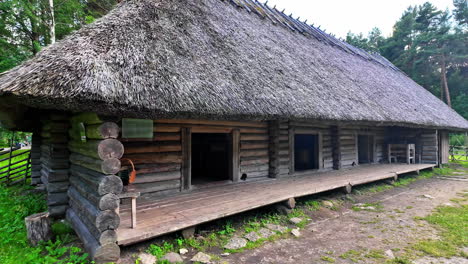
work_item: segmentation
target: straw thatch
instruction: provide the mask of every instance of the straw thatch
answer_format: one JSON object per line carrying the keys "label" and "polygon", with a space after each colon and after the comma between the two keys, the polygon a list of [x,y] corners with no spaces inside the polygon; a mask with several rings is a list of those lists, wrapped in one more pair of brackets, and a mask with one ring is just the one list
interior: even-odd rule
{"label": "straw thatch", "polygon": [[361,121],[379,122],[383,124],[425,126],[468,130],[468,122],[380,56],[368,54],[303,23],[250,0],[223,1],[219,0],[128,0],[121,4],[107,16],[73,34],[62,41],[45,49],[33,59],[0,76],[0,95],[12,95],[21,103],[35,107],[79,111],[91,110],[100,113],[152,118],[163,117],[236,118],[270,119],[275,118]]}

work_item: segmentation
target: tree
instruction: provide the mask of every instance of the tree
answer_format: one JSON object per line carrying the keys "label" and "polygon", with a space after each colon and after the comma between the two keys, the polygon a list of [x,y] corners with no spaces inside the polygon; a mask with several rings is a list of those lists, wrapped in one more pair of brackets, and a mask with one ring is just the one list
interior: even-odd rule
{"label": "tree", "polygon": [[4,0],[0,2],[0,72],[7,70],[19,64],[23,61],[37,54],[43,47],[55,42],[55,39],[60,40],[72,32],[104,15],[113,8],[117,0]]}

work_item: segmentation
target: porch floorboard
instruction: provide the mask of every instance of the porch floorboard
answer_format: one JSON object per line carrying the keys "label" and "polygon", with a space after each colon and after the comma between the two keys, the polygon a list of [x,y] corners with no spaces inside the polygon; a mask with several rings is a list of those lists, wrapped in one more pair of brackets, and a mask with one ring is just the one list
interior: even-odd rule
{"label": "porch floorboard", "polygon": [[131,229],[131,214],[129,205],[122,205],[120,210],[121,222],[117,231],[118,245],[127,245],[176,231],[224,217],[286,200],[293,197],[300,197],[347,186],[348,184],[357,185],[394,177],[397,175],[435,167],[433,164],[379,164],[377,165],[363,165],[353,168],[334,171],[306,174],[305,175],[253,182],[249,182],[202,188],[168,197],[156,199],[142,199],[137,202],[137,225],[136,229]]}

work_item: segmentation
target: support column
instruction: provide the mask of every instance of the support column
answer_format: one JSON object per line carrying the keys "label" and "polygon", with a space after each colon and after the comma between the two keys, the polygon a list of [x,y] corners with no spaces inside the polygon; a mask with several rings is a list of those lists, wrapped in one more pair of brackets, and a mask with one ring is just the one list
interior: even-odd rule
{"label": "support column", "polygon": [[333,169],[337,170],[341,169],[341,143],[340,139],[341,129],[339,126],[331,126],[331,139],[332,149]]}
{"label": "support column", "polygon": [[279,120],[269,121],[269,177],[272,178],[278,178],[280,174],[280,124]]}

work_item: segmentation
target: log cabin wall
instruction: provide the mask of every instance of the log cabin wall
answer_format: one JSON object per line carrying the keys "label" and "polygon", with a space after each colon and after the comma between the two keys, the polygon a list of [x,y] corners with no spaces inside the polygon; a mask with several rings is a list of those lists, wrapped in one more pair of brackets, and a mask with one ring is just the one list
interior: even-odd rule
{"label": "log cabin wall", "polygon": [[69,184],[69,161],[68,163],[69,154],[67,147],[68,135],[67,137],[68,125],[68,116],[65,114],[47,114],[42,121],[40,161],[41,165],[40,178],[41,182],[45,185],[47,192],[47,203],[50,216],[55,217],[63,217],[68,207],[68,198],[67,191]]}
{"label": "log cabin wall", "polygon": [[40,134],[40,132],[34,132],[32,136],[31,153],[31,185],[35,186],[42,183],[41,180],[41,171],[42,167],[40,159],[41,157],[41,144],[42,138]]}
{"label": "log cabin wall", "polygon": [[116,176],[121,168],[120,158],[123,154],[123,146],[118,139],[119,133],[119,126],[113,122],[106,122],[95,114],[86,113],[74,115],[70,120],[71,128],[68,132],[70,137],[68,148],[71,154],[69,159],[71,164],[70,175],[70,185],[68,192],[70,206],[65,215],[93,260],[100,262],[114,262],[120,257],[120,250],[116,243],[117,238],[116,230],[120,224],[119,209],[120,200],[118,196],[123,191],[123,185],[120,177]]}
{"label": "log cabin wall", "polygon": [[[290,121],[288,122],[283,122],[281,126],[282,127],[280,141],[282,146],[281,167],[283,176],[290,175],[295,175],[294,168],[294,135],[299,133],[304,134],[310,133],[313,134],[320,134],[319,139],[319,170],[329,170],[333,169],[332,142],[331,134],[332,136],[331,126],[326,124],[315,122],[308,122]],[[288,167],[284,166],[288,163]]]}
{"label": "log cabin wall", "polygon": [[421,159],[421,163],[435,164],[439,164],[439,140],[438,131],[436,130],[429,130],[425,129],[427,130],[422,130],[419,137],[420,139],[420,147]]}
{"label": "log cabin wall", "polygon": [[149,195],[153,196],[166,195],[182,191],[187,183],[183,182],[183,154],[182,130],[189,131],[188,134],[193,133],[231,133],[237,129],[240,133],[240,152],[238,160],[238,172],[231,177],[239,179],[243,173],[247,174],[247,180],[256,180],[268,177],[269,173],[269,159],[268,155],[269,147],[268,126],[267,122],[246,122],[224,121],[194,120],[161,119],[154,121],[154,134],[152,139],[121,139],[125,149],[124,157],[133,161],[138,175],[135,181],[128,190],[141,192],[142,196]]}
{"label": "log cabin wall", "polygon": [[340,132],[339,136],[340,138],[341,156],[341,167],[348,167],[359,164],[358,155],[358,135],[366,135],[373,136],[373,143],[374,147],[373,152],[373,163],[381,163],[386,161],[385,134],[385,127],[353,126],[346,126],[340,128]]}

